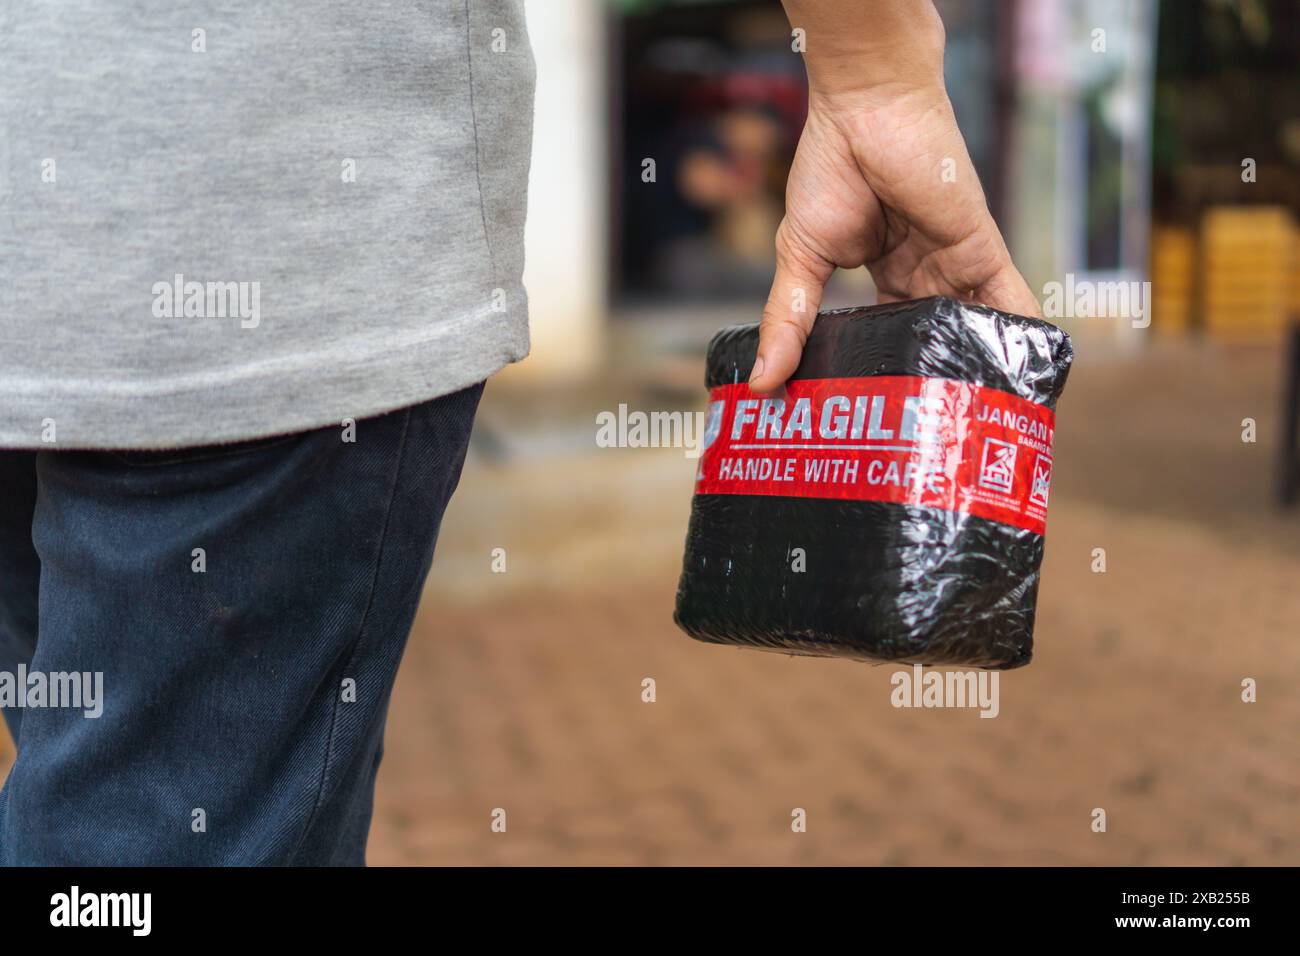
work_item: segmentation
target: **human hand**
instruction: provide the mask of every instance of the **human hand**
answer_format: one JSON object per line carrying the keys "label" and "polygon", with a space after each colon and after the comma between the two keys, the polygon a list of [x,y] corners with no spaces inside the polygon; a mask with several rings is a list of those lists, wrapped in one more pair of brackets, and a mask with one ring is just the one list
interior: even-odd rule
{"label": "human hand", "polygon": [[761,325],[758,355],[749,385],[762,393],[780,388],[796,368],[819,305],[823,288],[836,268],[868,267],[883,303],[940,294],[1030,316],[1039,315],[1038,303],[1014,265],[990,212],[942,83],[942,32],[940,26],[936,64],[924,62],[934,51],[915,50],[908,70],[891,71],[895,79],[855,86],[848,71],[814,73],[811,58],[809,112],[787,183],[785,216],[776,234],[777,269]]}

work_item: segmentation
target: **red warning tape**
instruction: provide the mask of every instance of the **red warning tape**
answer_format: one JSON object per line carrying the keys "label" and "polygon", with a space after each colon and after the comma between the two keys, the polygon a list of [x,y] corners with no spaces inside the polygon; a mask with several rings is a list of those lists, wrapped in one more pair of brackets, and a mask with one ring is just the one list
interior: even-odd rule
{"label": "red warning tape", "polygon": [[907,376],[800,379],[787,384],[785,399],[756,395],[743,383],[713,388],[696,485],[696,493],[792,496],[872,501],[945,508],[1044,534],[1051,473],[1054,413],[1045,407],[1004,392],[947,379]]}

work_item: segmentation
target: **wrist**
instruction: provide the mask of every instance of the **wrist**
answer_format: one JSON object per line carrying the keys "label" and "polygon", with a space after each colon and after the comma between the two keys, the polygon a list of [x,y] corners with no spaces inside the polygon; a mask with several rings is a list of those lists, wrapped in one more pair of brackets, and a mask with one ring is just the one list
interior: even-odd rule
{"label": "wrist", "polygon": [[849,0],[848,4],[824,0],[783,0],[792,27],[803,31],[803,55],[812,97],[832,97],[861,94],[884,89],[943,90],[944,27],[930,0]]}
{"label": "wrist", "polygon": [[829,90],[822,86],[809,85],[809,116],[822,116],[837,122],[859,116],[888,113],[897,116],[902,120],[930,115],[945,116],[951,113],[951,105],[946,89],[941,82],[925,81],[908,78],[833,87]]}

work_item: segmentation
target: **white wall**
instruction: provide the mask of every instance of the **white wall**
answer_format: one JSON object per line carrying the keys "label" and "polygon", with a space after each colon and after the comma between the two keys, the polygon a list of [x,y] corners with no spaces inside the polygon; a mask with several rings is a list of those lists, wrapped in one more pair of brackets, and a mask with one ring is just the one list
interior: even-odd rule
{"label": "white wall", "polygon": [[603,345],[607,258],[606,221],[607,192],[604,16],[602,0],[525,0],[528,28],[537,66],[536,108],[526,236],[525,284],[529,295],[532,353],[512,377],[558,379],[582,375],[597,365]]}

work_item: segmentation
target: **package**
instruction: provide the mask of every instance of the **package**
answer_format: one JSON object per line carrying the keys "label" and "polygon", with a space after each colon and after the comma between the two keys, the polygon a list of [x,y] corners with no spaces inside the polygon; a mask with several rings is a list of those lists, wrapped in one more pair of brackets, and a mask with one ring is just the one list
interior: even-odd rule
{"label": "package", "polygon": [[757,354],[757,324],[720,331],[709,345],[706,378],[710,399],[674,618],[687,633],[700,641],[857,660],[1009,669],[1029,663],[1051,475],[1055,409],[1074,356],[1068,335],[1049,323],[935,297],[901,303],[822,312],[814,323],[799,366],[782,394],[757,395],[746,386]]}

